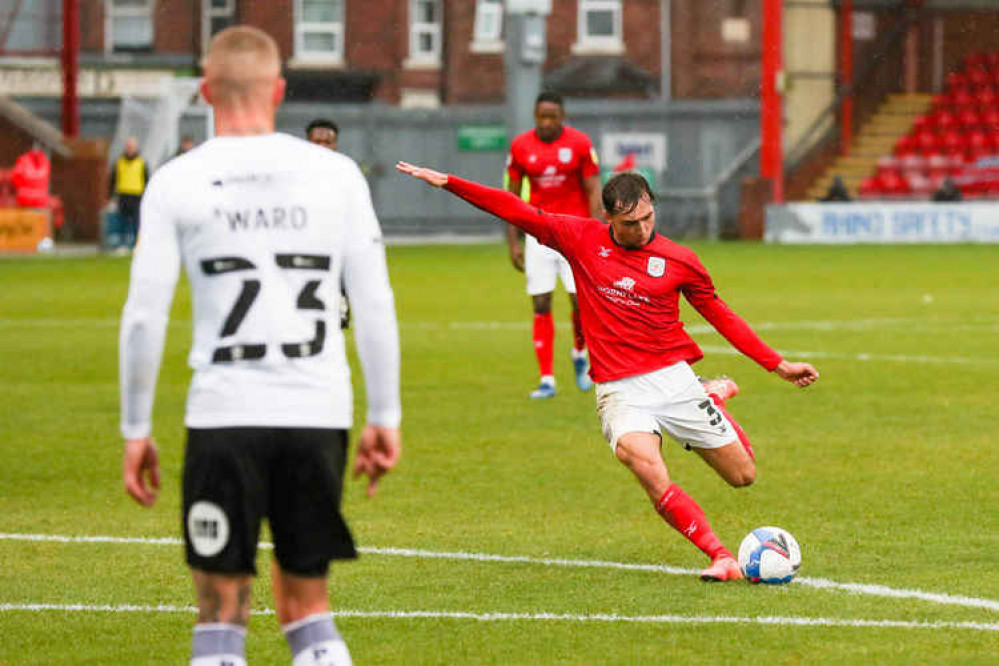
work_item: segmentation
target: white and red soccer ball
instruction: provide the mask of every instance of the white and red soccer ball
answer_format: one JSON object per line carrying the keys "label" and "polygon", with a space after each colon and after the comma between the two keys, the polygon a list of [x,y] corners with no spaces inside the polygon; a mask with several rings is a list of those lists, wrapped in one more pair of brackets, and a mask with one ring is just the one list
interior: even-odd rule
{"label": "white and red soccer ball", "polygon": [[738,561],[747,580],[752,583],[777,584],[789,583],[797,574],[801,563],[801,550],[795,538],[787,531],[777,527],[759,527],[748,534],[742,542],[738,552]]}

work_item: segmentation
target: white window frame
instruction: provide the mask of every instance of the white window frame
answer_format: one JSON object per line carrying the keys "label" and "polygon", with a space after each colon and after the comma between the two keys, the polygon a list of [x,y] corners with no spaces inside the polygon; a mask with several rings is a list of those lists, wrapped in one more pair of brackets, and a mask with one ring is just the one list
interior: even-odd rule
{"label": "white window frame", "polygon": [[150,37],[149,48],[153,50],[155,43],[155,27],[153,20],[154,0],[143,0],[145,7],[134,7],[116,8],[114,0],[105,0],[104,7],[105,22],[104,29],[104,51],[109,54],[115,52],[114,33],[114,23],[116,18],[147,18],[150,25]]}
{"label": "white window frame", "polygon": [[[409,0],[409,57],[404,65],[409,68],[435,68],[440,67],[442,47],[442,22],[443,4],[442,0]],[[439,20],[435,23],[429,23],[416,20],[418,15],[417,9],[419,4],[432,2],[436,7],[435,15]],[[432,47],[431,52],[418,52],[420,36],[430,34],[432,41]]]}
{"label": "white window frame", "polygon": [[[573,53],[595,53],[618,54],[623,53],[624,49],[623,38],[623,0],[579,0],[577,10],[577,40],[571,49]],[[612,15],[613,34],[609,36],[598,36],[587,34],[587,19],[589,12],[610,11]]]}
{"label": "white window frame", "polygon": [[[470,47],[472,53],[500,53],[504,50],[503,31],[504,9],[503,0],[476,0],[473,31],[473,37]],[[495,28],[487,34],[484,29],[487,20],[492,20]]]}
{"label": "white window frame", "polygon": [[213,36],[211,32],[211,20],[214,18],[235,18],[236,10],[236,0],[224,0],[226,6],[222,8],[212,7],[212,0],[202,0],[202,52],[207,53],[208,47]]}
{"label": "white window frame", "polygon": [[[304,13],[303,0],[295,0],[294,7],[294,59],[296,64],[318,64],[339,65],[344,63],[344,17],[346,0],[340,0],[340,15],[337,20],[330,22],[307,22],[302,19]],[[310,33],[330,34],[335,35],[336,51],[307,51],[305,47],[305,35]]]}

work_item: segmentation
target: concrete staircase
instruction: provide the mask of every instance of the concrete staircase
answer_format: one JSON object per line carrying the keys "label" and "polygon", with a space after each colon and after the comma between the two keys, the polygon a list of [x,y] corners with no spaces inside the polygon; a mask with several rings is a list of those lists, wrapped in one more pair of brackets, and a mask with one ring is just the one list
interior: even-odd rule
{"label": "concrete staircase", "polygon": [[875,174],[879,158],[891,154],[897,140],[910,131],[916,118],[928,111],[932,100],[932,94],[890,94],[887,99],[855,136],[848,156],[839,156],[808,189],[807,200],[814,201],[824,196],[836,175],[840,176],[851,196],[856,198],[861,180]]}

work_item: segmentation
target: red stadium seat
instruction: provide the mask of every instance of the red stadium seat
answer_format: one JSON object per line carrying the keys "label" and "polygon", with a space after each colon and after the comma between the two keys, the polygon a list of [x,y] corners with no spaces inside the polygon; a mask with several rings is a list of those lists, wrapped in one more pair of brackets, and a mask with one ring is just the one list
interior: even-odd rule
{"label": "red stadium seat", "polygon": [[953,91],[955,88],[965,86],[968,84],[967,80],[964,74],[959,72],[950,72],[947,76],[947,81],[946,85],[948,90]]}
{"label": "red stadium seat", "polygon": [[956,88],[951,94],[951,104],[956,107],[971,106],[975,105],[977,102],[967,88]]}
{"label": "red stadium seat", "polygon": [[896,169],[901,168],[901,162],[898,157],[891,155],[887,155],[877,158],[877,169],[887,169],[892,168]]}
{"label": "red stadium seat", "polygon": [[918,132],[925,129],[933,130],[935,126],[935,114],[925,114],[916,118],[913,123],[912,132]]}
{"label": "red stadium seat", "polygon": [[986,54],[979,52],[973,52],[965,55],[962,60],[963,65],[965,69],[968,69],[984,67],[987,63],[987,58]]}
{"label": "red stadium seat", "polygon": [[987,134],[981,130],[974,130],[964,134],[964,140],[967,147],[970,150],[982,152],[991,150],[991,148]]}
{"label": "red stadium seat", "polygon": [[999,51],[993,51],[985,54],[986,65],[989,69],[991,71],[999,69]]}
{"label": "red stadium seat", "polygon": [[981,115],[973,109],[969,107],[966,107],[959,112],[957,116],[957,124],[965,131],[976,128],[981,125]]}
{"label": "red stadium seat", "polygon": [[928,130],[924,130],[915,135],[915,142],[917,147],[924,155],[929,152],[936,150],[939,145],[937,134]]}
{"label": "red stadium seat", "polygon": [[940,130],[945,130],[958,126],[958,117],[950,111],[946,109],[942,109],[934,114],[933,121],[933,125]]}
{"label": "red stadium seat", "polygon": [[894,167],[894,168],[906,171],[913,171],[922,170],[926,164],[926,159],[916,151],[898,156],[898,162]]}
{"label": "red stadium seat", "polygon": [[978,90],[974,95],[975,104],[976,104],[981,108],[990,108],[996,105],[997,101],[997,95],[991,87],[986,87]]}
{"label": "red stadium seat", "polygon": [[905,155],[913,154],[917,153],[919,148],[915,136],[910,133],[899,138],[896,143],[893,151],[896,156],[901,158]]}
{"label": "red stadium seat", "polygon": [[875,198],[880,196],[879,180],[875,177],[869,177],[862,180],[859,188],[858,193],[861,198]]}
{"label": "red stadium seat", "polygon": [[979,88],[991,84],[992,79],[988,71],[983,67],[977,67],[967,70],[965,78],[972,87]]}
{"label": "red stadium seat", "polygon": [[980,113],[982,127],[987,131],[992,132],[999,132],[999,108],[994,107],[992,108],[983,110],[981,114]]}

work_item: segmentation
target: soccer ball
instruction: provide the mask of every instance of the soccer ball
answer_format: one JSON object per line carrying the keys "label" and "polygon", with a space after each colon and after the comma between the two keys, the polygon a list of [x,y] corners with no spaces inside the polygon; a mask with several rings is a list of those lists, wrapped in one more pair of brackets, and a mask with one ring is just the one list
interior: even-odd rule
{"label": "soccer ball", "polygon": [[794,537],[786,531],[777,527],[761,527],[754,530],[743,539],[738,552],[738,562],[748,581],[752,583],[781,584],[790,582],[796,575],[801,563],[800,547]]}

